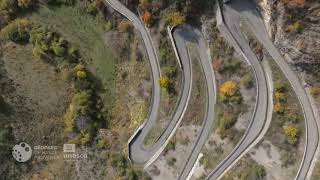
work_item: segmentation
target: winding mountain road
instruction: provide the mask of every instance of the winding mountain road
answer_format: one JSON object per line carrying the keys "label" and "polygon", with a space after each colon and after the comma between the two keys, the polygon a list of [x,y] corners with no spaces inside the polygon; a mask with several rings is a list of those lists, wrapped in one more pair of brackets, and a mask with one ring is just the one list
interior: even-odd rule
{"label": "winding mountain road", "polygon": [[313,170],[310,167],[313,161],[316,160],[315,155],[316,151],[318,147],[319,139],[319,125],[317,121],[308,96],[306,93],[304,88],[301,84],[300,80],[292,70],[278,50],[270,39],[267,32],[266,28],[259,13],[256,9],[254,3],[247,0],[242,0],[240,1],[235,1],[233,7],[246,21],[256,37],[269,53],[278,65],[283,73],[291,84],[292,88],[296,95],[299,101],[302,108],[305,120],[306,137],[305,148],[303,158],[298,172],[296,178],[298,180],[303,180],[307,179],[308,175]]}
{"label": "winding mountain road", "polygon": [[[270,78],[266,79],[266,74],[259,61],[251,49],[240,28],[239,24],[240,20],[245,20],[249,23],[249,27],[273,58],[289,81],[300,102],[305,117],[306,129],[306,141],[305,150],[301,164],[296,179],[301,180],[305,180],[312,170],[311,165],[315,159],[315,154],[318,147],[319,135],[319,125],[315,118],[310,102],[306,93],[298,78],[283,58],[272,42],[269,38],[267,31],[261,18],[253,3],[249,0],[234,0],[223,6],[223,15],[220,10],[220,18],[218,25],[219,30],[238,52],[240,52],[251,66],[254,73],[257,84],[257,90],[256,107],[248,128],[243,137],[232,152],[210,173],[207,179],[218,179],[244,154],[259,140],[264,133],[265,124],[268,118],[270,119],[272,115],[272,94]],[[140,19],[117,0],[105,0],[110,6],[130,20],[136,28],[140,31],[147,50],[152,71],[153,85],[153,92],[152,103],[148,119],[140,126],[129,143],[129,157],[133,162],[148,165],[152,163],[160,154],[174,133],[181,121],[186,110],[190,96],[191,91],[192,79],[191,65],[186,46],[186,42],[191,42],[197,45],[201,63],[206,80],[208,95],[208,101],[206,114],[204,118],[201,131],[185,164],[179,177],[182,180],[188,179],[194,165],[203,146],[212,130],[214,115],[214,105],[216,101],[216,89],[210,55],[206,44],[201,33],[190,26],[184,26],[175,30],[173,34],[174,39],[181,64],[183,76],[183,85],[177,108],[173,114],[172,119],[161,135],[157,142],[150,147],[145,147],[143,142],[148,133],[154,126],[158,116],[160,101],[160,88],[158,83],[160,76],[160,67],[156,52],[149,32]]]}
{"label": "winding mountain road", "polygon": [[179,176],[179,179],[182,180],[188,179],[190,173],[201,151],[201,150],[213,128],[214,116],[214,106],[216,103],[216,88],[214,72],[212,66],[211,61],[210,52],[202,34],[200,31],[190,26],[184,26],[176,30],[174,34],[177,41],[177,48],[186,48],[186,42],[189,42],[195,44],[199,53],[200,61],[202,68],[206,81],[208,96],[206,113],[202,122],[202,128],[193,146],[192,150],[188,156],[187,160],[182,169],[182,171]]}
{"label": "winding mountain road", "polygon": [[[297,172],[296,180],[306,180],[312,169],[309,167],[316,158],[314,158],[318,145],[318,140],[319,136],[318,129],[318,124],[313,113],[312,107],[305,91],[299,80],[269,38],[267,31],[258,11],[256,9],[254,3],[249,0],[235,0],[224,5],[223,11],[225,30],[230,33],[230,35],[239,46],[238,50],[243,51],[244,55],[252,62],[257,62],[256,58],[252,56],[251,50],[247,43],[244,40],[239,24],[241,19],[245,20],[249,24],[249,28],[252,30],[256,37],[267,50],[273,58],[289,81],[302,107],[306,124],[306,143],[303,158],[298,172]],[[232,161],[238,156],[240,155],[240,152],[251,147],[255,136],[257,135],[262,124],[256,121],[259,126],[253,128],[249,126],[248,133],[253,135],[244,138],[250,140],[246,143],[241,142],[240,148],[236,148],[236,151],[234,152],[223,161],[221,163],[215,170],[211,172],[207,179],[215,180],[221,178],[224,173],[233,165]],[[259,100],[259,104],[266,102]],[[259,85],[262,82],[258,81]]]}
{"label": "winding mountain road", "polygon": [[107,3],[114,9],[130,20],[133,24],[135,28],[139,30],[141,34],[146,47],[150,62],[152,71],[153,83],[153,99],[150,113],[148,119],[140,126],[136,132],[129,141],[129,157],[134,163],[143,164],[147,167],[157,158],[164,149],[180,123],[185,112],[187,108],[188,102],[190,98],[192,79],[191,66],[187,51],[185,48],[177,47],[178,52],[181,63],[182,70],[183,74],[182,78],[183,84],[181,96],[179,98],[177,107],[174,112],[171,119],[170,123],[168,125],[163,131],[161,135],[158,139],[156,143],[149,147],[144,147],[144,140],[150,131],[156,124],[158,118],[158,114],[160,103],[160,89],[159,85],[160,69],[159,63],[156,54],[155,48],[152,42],[152,37],[151,39],[150,34],[144,25],[138,17],[117,0],[106,0]]}
{"label": "winding mountain road", "polygon": [[222,177],[226,171],[230,169],[235,162],[242,156],[255,141],[259,136],[263,129],[267,118],[272,116],[272,111],[268,110],[273,107],[270,104],[270,96],[272,97],[270,86],[266,77],[266,74],[260,62],[252,51],[243,34],[239,31],[240,27],[239,28],[240,17],[233,11],[226,10],[229,7],[225,7],[223,17],[220,10],[217,15],[218,25],[219,30],[222,34],[231,44],[245,59],[251,66],[252,70],[254,74],[257,85],[257,93],[255,110],[254,110],[252,118],[246,131],[243,137],[229,155],[211,172],[207,178],[208,179],[216,180]]}

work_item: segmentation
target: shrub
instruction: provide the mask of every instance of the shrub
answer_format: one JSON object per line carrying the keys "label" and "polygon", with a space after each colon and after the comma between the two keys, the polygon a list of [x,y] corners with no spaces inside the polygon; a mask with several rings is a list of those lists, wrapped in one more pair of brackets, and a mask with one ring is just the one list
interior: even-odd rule
{"label": "shrub", "polygon": [[128,166],[128,164],[127,160],[124,155],[123,156],[120,152],[118,155],[118,153],[116,154],[112,154],[111,157],[111,166],[115,168],[117,168],[119,174],[123,176],[124,175],[126,174],[126,170]]}
{"label": "shrub", "polygon": [[176,158],[172,157],[168,159],[167,158],[167,163],[169,166],[173,166],[176,162]]}
{"label": "shrub", "polygon": [[166,76],[162,76],[161,78],[160,76],[159,84],[160,82],[160,87],[166,89],[168,89],[170,84],[170,81],[168,77]]}
{"label": "shrub", "polygon": [[297,22],[294,22],[293,27],[294,31],[297,32],[301,32],[303,29],[301,23],[299,21],[295,21]]}
{"label": "shrub", "polygon": [[17,20],[13,21],[1,30],[1,37],[5,39],[8,39],[14,42],[19,43],[27,43],[29,40],[30,34],[29,36],[29,31],[31,27],[32,23],[29,20],[25,19],[15,19]]}
{"label": "shrub", "polygon": [[247,88],[251,88],[253,85],[253,78],[251,74],[247,73],[241,77],[241,82],[243,86]]}
{"label": "shrub", "polygon": [[173,79],[177,77],[178,71],[177,67],[175,66],[168,66],[170,67],[165,67],[164,70],[165,73],[168,78]]}
{"label": "shrub", "polygon": [[296,21],[292,24],[289,24],[287,27],[287,31],[296,33],[300,33],[303,29],[303,28],[302,24],[298,21]]}
{"label": "shrub", "polygon": [[118,30],[121,32],[129,32],[131,30],[131,26],[130,21],[126,20],[122,20],[118,25]]}
{"label": "shrub", "polygon": [[91,2],[88,6],[87,5],[86,11],[91,14],[94,15],[96,15],[98,13],[98,9],[96,1]]}
{"label": "shrub", "polygon": [[219,133],[223,138],[226,134],[224,133],[226,133],[225,131],[229,129],[236,123],[238,116],[240,112],[239,109],[235,108],[231,107],[233,106],[228,106],[223,109],[223,111],[218,112],[218,123]]}
{"label": "shrub", "polygon": [[[1,127],[0,130],[0,159],[3,160],[2,158],[6,156],[7,155],[9,155],[11,146],[10,144],[10,143],[13,138],[13,136],[11,130],[8,128]],[[8,146],[9,144],[10,146]]]}
{"label": "shrub", "polygon": [[81,71],[85,70],[85,65],[84,65],[81,63],[80,63],[76,65],[74,69],[76,70],[74,71]]}
{"label": "shrub", "polygon": [[274,87],[277,92],[284,92],[286,89],[285,85],[284,84],[284,83],[279,80],[278,80],[274,83]]}
{"label": "shrub", "polygon": [[139,7],[142,9],[147,9],[148,5],[150,4],[150,0],[139,0]]}
{"label": "shrub", "polygon": [[164,152],[165,154],[171,150],[175,150],[176,146],[176,140],[175,139],[171,139],[173,140],[169,141],[168,145],[166,146]]}
{"label": "shrub", "polygon": [[297,160],[297,156],[296,152],[285,151],[281,151],[280,153],[280,157],[282,158],[280,158],[282,165],[282,167],[288,167],[295,163]]}
{"label": "shrub", "polygon": [[85,71],[81,70],[79,70],[78,72],[77,70],[76,76],[77,74],[77,78],[81,79],[85,79],[87,77],[87,73]]}
{"label": "shrub", "polygon": [[111,21],[107,21],[104,27],[105,30],[108,31],[112,30],[113,26]]}
{"label": "shrub", "polygon": [[34,55],[32,56],[39,57],[45,53],[43,51],[40,47],[36,46],[32,49],[32,53]]}
{"label": "shrub", "polygon": [[278,113],[279,114],[283,114],[285,110],[285,108],[280,102],[276,102],[274,106],[274,112]]}
{"label": "shrub", "polygon": [[312,87],[310,90],[312,96],[316,97],[316,98],[320,97],[320,87]]}
{"label": "shrub", "polygon": [[287,116],[289,121],[294,123],[298,121],[299,119],[298,115],[297,110],[294,110],[290,109],[289,111],[288,109]]}
{"label": "shrub", "polygon": [[75,127],[75,122],[76,114],[74,106],[70,105],[69,108],[64,116],[64,120],[65,130],[67,132],[73,132]]}
{"label": "shrub", "polygon": [[0,3],[0,9],[3,10],[1,11],[6,10],[10,12],[14,12],[14,9],[18,8],[17,7],[17,2],[14,0],[1,0]]}
{"label": "shrub", "polygon": [[259,179],[264,179],[262,178],[266,176],[266,172],[265,168],[261,165],[258,164],[253,167],[254,173],[258,180]]}
{"label": "shrub", "polygon": [[52,49],[53,53],[57,56],[64,56],[67,51],[66,45],[67,47],[67,42],[62,38],[55,38],[55,39],[51,41],[51,44],[50,49]]}
{"label": "shrub", "polygon": [[73,97],[68,109],[65,115],[64,116],[65,131],[70,132],[74,131],[75,125],[75,119],[79,116],[89,116],[92,112],[93,104],[91,99],[92,97],[92,95],[90,91],[82,91],[77,93],[73,96]]}
{"label": "shrub", "polygon": [[223,61],[224,62],[222,59],[218,58],[217,58],[215,59],[214,59],[212,63],[213,65],[213,69],[219,72],[221,72],[222,68],[223,70],[223,63],[224,65]]}
{"label": "shrub", "polygon": [[184,15],[183,15],[179,12],[173,12],[169,14],[166,19],[167,20],[167,24],[168,24],[173,27],[180,25],[183,25],[186,21],[186,19]]}
{"label": "shrub", "polygon": [[297,143],[299,136],[299,131],[298,127],[297,127],[294,125],[290,125],[288,126],[283,128],[284,133],[286,136],[287,140],[290,144],[295,145]]}
{"label": "shrub", "polygon": [[73,96],[72,101],[70,107],[71,105],[74,109],[75,107],[75,112],[80,114],[83,115],[89,115],[92,111],[92,102],[91,100],[92,96],[91,92],[87,91],[82,91],[77,93]]}
{"label": "shrub", "polygon": [[[78,50],[74,48],[69,48],[69,43],[57,33],[50,31],[47,27],[43,26],[34,26],[30,32],[30,41],[34,46],[38,50],[35,52],[41,52],[40,54],[44,54],[51,55],[50,57],[62,57],[67,61],[71,63],[76,63],[80,57]],[[35,53],[35,55],[40,55],[38,54],[40,53]]]}
{"label": "shrub", "polygon": [[83,129],[80,133],[80,143],[81,145],[85,145],[89,143],[91,139],[91,138],[90,134],[86,131],[83,131]]}
{"label": "shrub", "polygon": [[50,32],[46,27],[39,26],[32,28],[32,30],[30,32],[30,41],[33,45],[38,47],[39,48],[44,52],[46,53],[50,50],[51,42],[55,37],[56,35],[52,32]]}
{"label": "shrub", "polygon": [[108,148],[109,144],[108,145],[108,140],[104,138],[103,139],[99,139],[97,144],[97,148],[102,149]]}
{"label": "shrub", "polygon": [[286,100],[285,94],[281,92],[275,92],[275,100],[278,102],[285,102]]}

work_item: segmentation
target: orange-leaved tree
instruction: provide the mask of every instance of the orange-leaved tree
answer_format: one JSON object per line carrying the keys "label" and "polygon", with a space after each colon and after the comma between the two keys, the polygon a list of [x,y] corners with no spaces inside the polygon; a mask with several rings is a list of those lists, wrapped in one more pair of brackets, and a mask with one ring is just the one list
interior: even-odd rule
{"label": "orange-leaved tree", "polygon": [[150,12],[149,11],[145,11],[142,18],[143,22],[147,25],[150,25],[152,21],[152,16]]}
{"label": "orange-leaved tree", "polygon": [[274,111],[279,114],[280,114],[284,113],[285,109],[285,108],[280,102],[276,102],[274,106]]}

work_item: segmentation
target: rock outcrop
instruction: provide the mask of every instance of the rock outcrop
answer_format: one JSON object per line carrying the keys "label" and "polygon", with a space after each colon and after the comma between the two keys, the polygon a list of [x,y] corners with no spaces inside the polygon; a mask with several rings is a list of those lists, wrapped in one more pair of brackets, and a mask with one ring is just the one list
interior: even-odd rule
{"label": "rock outcrop", "polygon": [[260,6],[262,15],[270,35],[276,45],[284,55],[290,64],[294,65],[296,69],[306,75],[304,79],[311,84],[320,84],[320,12],[320,2],[314,1],[306,1],[304,7],[291,7],[287,4],[285,4],[281,1],[269,0],[257,0]]}

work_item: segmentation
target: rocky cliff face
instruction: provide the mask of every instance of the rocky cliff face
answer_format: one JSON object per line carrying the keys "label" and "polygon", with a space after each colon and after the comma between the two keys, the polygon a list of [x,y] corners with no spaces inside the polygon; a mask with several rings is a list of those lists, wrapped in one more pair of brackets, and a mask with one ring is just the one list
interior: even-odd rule
{"label": "rocky cliff face", "polygon": [[273,38],[276,45],[281,51],[290,64],[294,65],[296,69],[304,74],[305,80],[313,85],[320,85],[320,2],[315,0],[306,1],[304,7],[291,7],[287,4],[285,4],[281,1],[269,0],[257,0],[258,4],[260,5],[262,14],[271,37]]}

